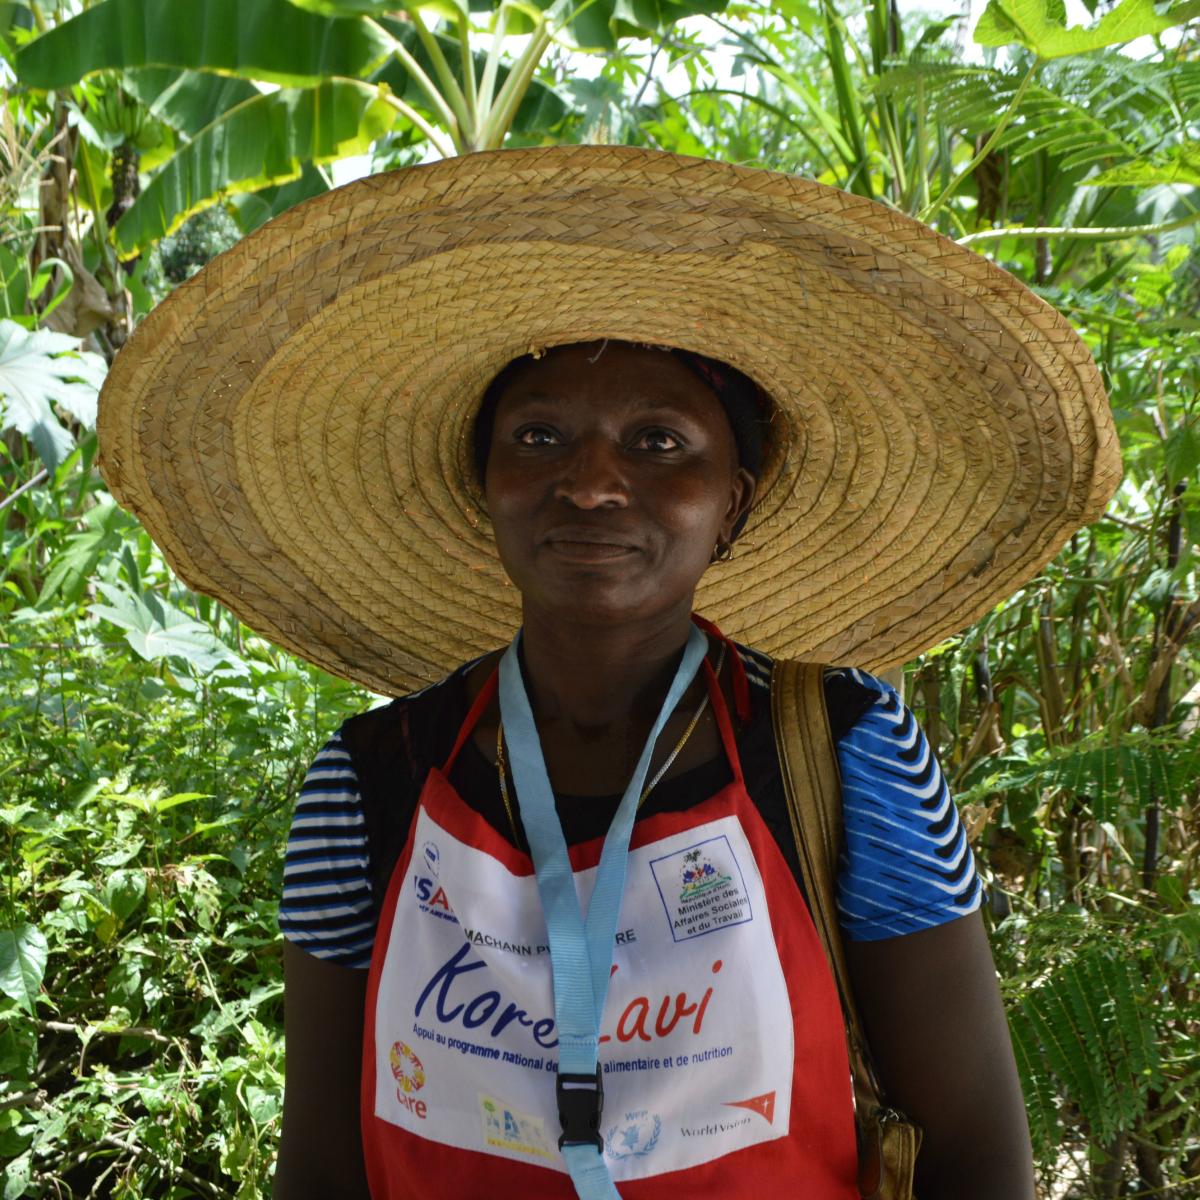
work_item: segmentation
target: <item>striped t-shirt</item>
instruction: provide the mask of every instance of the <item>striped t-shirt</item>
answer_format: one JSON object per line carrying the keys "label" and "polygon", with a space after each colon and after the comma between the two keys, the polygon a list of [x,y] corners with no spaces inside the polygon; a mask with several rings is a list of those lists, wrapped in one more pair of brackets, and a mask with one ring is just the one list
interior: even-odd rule
{"label": "striped t-shirt", "polygon": [[[827,670],[825,680],[842,783],[845,837],[838,877],[838,908],[843,934],[854,941],[880,940],[929,928],[975,911],[981,903],[981,889],[965,834],[935,757],[913,716],[890,686],[865,672],[848,668]],[[372,891],[368,839],[359,782],[339,731],[327,742],[310,767],[297,804],[288,842],[280,916],[281,930],[289,940],[321,959],[363,969],[370,963],[378,901]],[[797,859],[785,813],[769,811],[780,806],[778,773],[769,721],[769,657],[738,646],[750,685],[753,710],[750,732],[737,738],[749,792],[795,871]],[[446,706],[446,689],[460,688],[469,663],[447,679],[394,704]],[[838,731],[831,694],[854,696],[850,721]],[[774,771],[774,787],[756,788],[756,777]],[[717,789],[700,787],[693,794],[702,798]],[[759,759],[772,759],[757,770]]]}

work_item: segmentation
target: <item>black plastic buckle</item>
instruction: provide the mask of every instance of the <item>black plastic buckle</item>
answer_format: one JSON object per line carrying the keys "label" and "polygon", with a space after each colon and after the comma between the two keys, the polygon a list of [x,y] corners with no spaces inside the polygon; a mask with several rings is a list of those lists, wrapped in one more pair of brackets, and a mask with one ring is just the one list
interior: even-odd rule
{"label": "black plastic buckle", "polygon": [[602,1153],[604,1144],[600,1129],[603,1101],[602,1069],[598,1063],[595,1075],[563,1073],[557,1075],[556,1094],[559,1117],[562,1133],[558,1141],[559,1148],[569,1144],[594,1144]]}

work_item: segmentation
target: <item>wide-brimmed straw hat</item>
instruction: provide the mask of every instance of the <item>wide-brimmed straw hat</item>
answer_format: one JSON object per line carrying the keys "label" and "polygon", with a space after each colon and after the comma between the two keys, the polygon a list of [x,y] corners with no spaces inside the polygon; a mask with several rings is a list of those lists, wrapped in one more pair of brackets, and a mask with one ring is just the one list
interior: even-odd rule
{"label": "wide-brimmed straw hat", "polygon": [[489,380],[515,356],[560,344],[608,338],[684,348],[733,364],[763,387],[775,405],[756,503],[732,561],[713,565],[699,585],[696,607],[730,634],[770,653],[882,668],[905,661],[980,617],[1044,566],[1076,528],[1100,515],[1120,480],[1120,456],[1102,383],[1087,349],[1062,316],[999,267],[888,207],[799,177],[628,147],[569,146],[481,153],[359,180],[289,210],[221,255],[150,314],[117,357],[100,399],[102,473],[119,502],[137,514],[185,583],[226,605],[252,628],[323,668],[387,694],[403,693],[510,639],[520,619],[520,597],[502,573],[472,461],[472,419]]}

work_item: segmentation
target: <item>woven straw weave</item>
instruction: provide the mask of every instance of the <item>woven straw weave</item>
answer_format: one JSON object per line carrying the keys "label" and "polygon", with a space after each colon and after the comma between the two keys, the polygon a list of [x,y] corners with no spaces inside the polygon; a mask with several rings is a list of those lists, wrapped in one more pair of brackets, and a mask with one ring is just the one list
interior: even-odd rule
{"label": "woven straw weave", "polygon": [[332,672],[395,695],[509,639],[519,620],[519,597],[501,572],[471,464],[471,420],[487,381],[512,358],[533,348],[606,337],[684,347],[733,363],[768,390],[777,407],[758,501],[731,561],[708,570],[696,606],[730,634],[772,653],[881,668],[902,662],[978,618],[1044,566],[1076,528],[1098,517],[1120,480],[1120,455],[1100,378],[1087,350],[1062,316],[994,264],[882,205],[796,177],[625,147],[561,147],[484,153],[361,180],[291,209],[222,255],[153,311],[117,358],[100,399],[101,468],[116,498],[139,517],[187,584],[220,600],[260,633]]}

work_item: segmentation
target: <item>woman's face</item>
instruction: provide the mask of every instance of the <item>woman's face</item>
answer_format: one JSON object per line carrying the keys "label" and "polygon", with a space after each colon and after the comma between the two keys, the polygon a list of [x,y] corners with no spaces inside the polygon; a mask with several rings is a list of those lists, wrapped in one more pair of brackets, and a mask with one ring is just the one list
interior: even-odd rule
{"label": "woman's face", "polygon": [[693,592],[718,543],[730,541],[732,528],[752,502],[755,481],[738,463],[733,434],[717,397],[673,354],[617,343],[597,343],[554,350],[513,376],[498,400],[484,489],[502,564],[527,603],[589,621],[639,620],[691,608]]}

